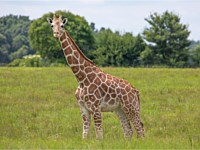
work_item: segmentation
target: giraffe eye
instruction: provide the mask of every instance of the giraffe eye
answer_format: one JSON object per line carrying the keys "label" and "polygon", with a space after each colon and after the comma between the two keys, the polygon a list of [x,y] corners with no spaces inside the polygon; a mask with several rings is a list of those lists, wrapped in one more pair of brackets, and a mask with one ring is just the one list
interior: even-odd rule
{"label": "giraffe eye", "polygon": [[50,26],[53,28],[53,25]]}
{"label": "giraffe eye", "polygon": [[64,25],[61,25],[61,28],[64,28]]}

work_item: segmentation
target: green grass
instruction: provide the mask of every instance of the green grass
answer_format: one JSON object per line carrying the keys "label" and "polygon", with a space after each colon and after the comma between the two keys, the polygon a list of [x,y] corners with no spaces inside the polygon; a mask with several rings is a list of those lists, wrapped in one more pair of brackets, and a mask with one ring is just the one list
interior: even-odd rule
{"label": "green grass", "polygon": [[72,149],[139,149],[200,149],[200,69],[144,69],[122,68],[101,68],[106,72],[119,77],[126,79],[140,90],[141,94],[141,115],[146,131],[146,137],[144,141],[137,139],[135,132],[132,140],[126,141],[123,136],[123,132],[118,119],[113,113],[103,113],[103,118],[104,140],[100,141],[95,140],[94,122],[92,125],[90,135],[88,140],[82,140],[82,123],[78,105],[74,95],[78,83],[69,68],[0,68],[0,149],[59,149],[63,148]]}

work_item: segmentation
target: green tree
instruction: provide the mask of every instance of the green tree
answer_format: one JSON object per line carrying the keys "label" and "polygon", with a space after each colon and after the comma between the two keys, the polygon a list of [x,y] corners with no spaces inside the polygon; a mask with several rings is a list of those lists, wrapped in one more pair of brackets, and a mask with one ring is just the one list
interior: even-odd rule
{"label": "green tree", "polygon": [[143,66],[147,66],[148,68],[148,65],[152,65],[153,63],[151,62],[154,62],[153,58],[153,54],[152,49],[148,46],[146,46],[144,50],[144,51],[141,52],[140,57],[140,64]]}
{"label": "green tree", "polygon": [[200,44],[196,46],[192,52],[192,57],[194,64],[194,66],[200,67]]}
{"label": "green tree", "polygon": [[0,33],[0,64],[6,63],[9,62],[9,56],[8,58],[9,54],[9,51],[8,50],[10,46],[7,42],[6,40],[7,40],[6,36],[4,34]]}
{"label": "green tree", "polygon": [[119,50],[120,40],[120,36],[118,33],[114,33],[109,29],[102,28],[97,34],[96,32],[96,50],[92,52],[94,62],[99,65],[104,66],[119,66],[120,64],[120,57]]}
{"label": "green tree", "polygon": [[141,52],[143,52],[146,46],[146,45],[141,36],[139,35],[138,34],[135,38],[131,33],[127,33],[122,36],[123,44],[124,48],[122,56],[123,60],[122,58],[122,65],[125,66],[139,66],[141,63],[141,57],[140,59]]}
{"label": "green tree", "polygon": [[126,33],[122,35],[117,32],[113,32],[109,29],[102,28],[102,29],[94,35],[96,35],[96,50],[92,52],[94,58],[93,59],[96,64],[103,66],[138,66],[140,63],[140,53],[144,50],[146,45],[143,40],[141,36],[139,35],[135,37],[130,33]]}
{"label": "green tree", "polygon": [[[189,42],[188,37],[190,33],[190,31],[188,31],[188,26],[181,23],[180,22],[180,17],[177,15],[171,12],[166,11],[161,15],[160,15],[156,13],[150,15],[150,17],[145,19],[149,24],[149,27],[147,28],[143,31],[143,35],[144,39],[148,42],[149,47],[151,50],[152,54],[150,53],[152,62],[151,62],[153,65],[156,64],[182,67],[187,64],[188,54],[188,47],[190,44],[190,40]],[[148,57],[150,56],[145,56]]]}
{"label": "green tree", "polygon": [[25,16],[21,16],[10,15],[3,17],[0,18],[0,65],[4,65],[8,63],[17,58],[21,58],[25,55],[34,53],[34,51],[30,49],[28,37],[28,31],[30,23],[29,17]]}
{"label": "green tree", "polygon": [[9,55],[10,60],[19,59],[24,58],[22,57],[28,55],[28,46],[24,45],[22,46],[18,49],[18,50],[14,52]]}
{"label": "green tree", "polygon": [[[65,63],[66,62],[58,40],[53,37],[53,34],[51,28],[48,23],[46,19],[48,17],[52,17],[54,13],[49,13],[42,16],[42,17],[38,19],[33,21],[30,26],[29,32],[29,36],[31,47],[37,51],[42,57],[42,58],[46,58],[52,61],[53,62],[61,62]],[[55,14],[58,15],[62,15],[63,18],[68,18],[68,22],[65,28],[68,31],[82,51],[87,55],[87,51],[93,49],[94,45],[94,37],[92,33],[92,30],[88,24],[88,23],[84,18],[77,15],[72,14],[71,12],[61,11],[56,11]]]}

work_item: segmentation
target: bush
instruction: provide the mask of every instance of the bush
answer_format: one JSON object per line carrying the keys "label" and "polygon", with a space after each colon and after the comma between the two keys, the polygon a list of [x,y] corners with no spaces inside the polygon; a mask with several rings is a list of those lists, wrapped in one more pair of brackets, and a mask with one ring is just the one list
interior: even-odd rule
{"label": "bush", "polygon": [[50,65],[49,61],[46,61],[43,59],[38,55],[28,55],[30,56],[26,56],[22,59],[16,59],[7,65],[10,67],[19,67],[17,66],[22,67],[41,67],[48,66]]}

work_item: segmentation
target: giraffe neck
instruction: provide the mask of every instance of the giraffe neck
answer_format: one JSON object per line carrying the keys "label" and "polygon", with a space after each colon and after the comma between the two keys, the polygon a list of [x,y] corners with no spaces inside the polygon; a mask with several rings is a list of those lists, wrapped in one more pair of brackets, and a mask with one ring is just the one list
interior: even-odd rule
{"label": "giraffe neck", "polygon": [[59,38],[62,49],[63,49],[64,55],[66,59],[68,64],[72,70],[77,79],[79,83],[83,83],[85,79],[87,76],[87,71],[86,71],[88,68],[93,69],[98,69],[94,63],[85,56],[76,44],[67,31],[65,31],[61,36],[60,38]]}

